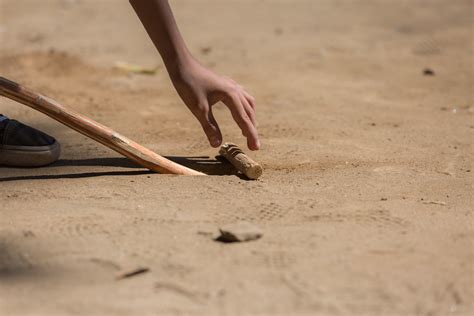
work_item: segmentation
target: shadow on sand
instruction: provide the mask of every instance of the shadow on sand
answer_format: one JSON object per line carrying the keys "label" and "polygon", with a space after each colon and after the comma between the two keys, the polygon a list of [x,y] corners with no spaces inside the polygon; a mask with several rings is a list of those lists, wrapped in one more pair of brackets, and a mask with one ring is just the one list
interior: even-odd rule
{"label": "shadow on sand", "polygon": [[33,265],[27,257],[19,250],[18,245],[8,245],[7,242],[0,237],[0,284],[8,281],[12,281],[24,279],[36,278],[42,275],[37,269],[34,269]]}
{"label": "shadow on sand", "polygon": [[[148,174],[156,174],[126,158],[118,157],[112,158],[101,158],[79,159],[63,159],[40,169],[45,170],[55,168],[80,167],[84,166],[103,167],[116,167],[133,169],[137,170],[124,170],[73,173],[50,174],[36,175],[28,175],[4,177],[0,177],[0,182],[28,180],[74,179],[83,178],[109,176],[128,176]],[[207,156],[190,157],[174,156],[166,156],[167,159],[187,167],[204,173],[208,175],[237,175],[235,168],[224,159],[217,157],[213,159]]]}

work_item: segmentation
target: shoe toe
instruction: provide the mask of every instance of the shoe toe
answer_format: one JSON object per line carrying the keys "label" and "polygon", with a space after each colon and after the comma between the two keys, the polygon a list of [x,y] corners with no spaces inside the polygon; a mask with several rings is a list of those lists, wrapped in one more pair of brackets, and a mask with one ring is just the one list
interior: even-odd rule
{"label": "shoe toe", "polygon": [[49,146],[53,145],[56,141],[54,138],[36,129],[21,123],[15,120],[9,120],[4,130],[3,141],[3,145],[20,146]]}

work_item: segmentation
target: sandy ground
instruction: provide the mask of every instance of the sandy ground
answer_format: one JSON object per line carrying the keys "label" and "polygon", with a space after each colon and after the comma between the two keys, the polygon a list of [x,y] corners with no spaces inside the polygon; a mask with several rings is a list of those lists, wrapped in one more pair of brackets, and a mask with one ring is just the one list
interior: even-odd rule
{"label": "sandy ground", "polygon": [[[127,1],[0,0],[0,74],[29,86],[109,126],[164,155],[178,157],[190,166],[214,175],[205,178],[152,174],[99,144],[22,105],[0,98],[0,112],[21,120],[56,136],[64,146],[61,161],[41,169],[0,168],[0,315],[470,315],[474,312],[473,149],[474,130],[473,61],[473,0],[392,1],[236,0],[171,1],[182,30],[194,54],[206,65],[239,81],[256,96],[263,149],[251,155],[266,167],[260,181],[247,181],[236,176],[230,167],[213,159],[217,151],[209,147],[199,125],[175,94],[159,58]],[[212,240],[211,235],[220,225],[240,219],[248,220],[264,229],[264,237],[256,242],[224,244]],[[215,109],[226,140],[246,144],[224,105]],[[160,68],[155,76],[129,74],[113,69],[116,60]],[[137,267],[149,267],[149,272],[119,281],[114,278],[120,271]],[[434,76],[422,75],[426,67],[434,71]]]}

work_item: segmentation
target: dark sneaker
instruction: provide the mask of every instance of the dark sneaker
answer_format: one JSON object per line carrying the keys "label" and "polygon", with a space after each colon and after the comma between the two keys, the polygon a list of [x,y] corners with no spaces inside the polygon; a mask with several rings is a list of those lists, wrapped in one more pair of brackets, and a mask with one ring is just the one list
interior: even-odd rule
{"label": "dark sneaker", "polygon": [[38,167],[47,165],[53,163],[59,158],[60,152],[60,144],[52,137],[31,127],[25,125],[15,120],[12,120],[0,114],[0,165],[4,165],[14,167]]}

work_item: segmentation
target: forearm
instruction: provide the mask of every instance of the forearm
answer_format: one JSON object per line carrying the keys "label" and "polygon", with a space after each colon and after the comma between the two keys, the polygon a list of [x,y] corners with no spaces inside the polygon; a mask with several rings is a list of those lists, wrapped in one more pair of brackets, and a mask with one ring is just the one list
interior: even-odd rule
{"label": "forearm", "polygon": [[145,28],[152,41],[162,57],[170,76],[177,72],[179,66],[191,58],[191,56],[181,35],[178,28],[169,4],[167,0],[130,0],[131,4]]}

